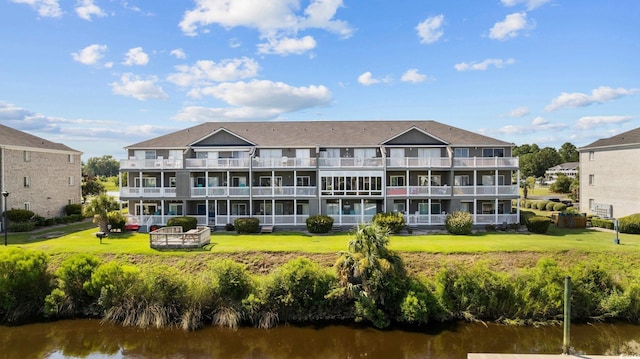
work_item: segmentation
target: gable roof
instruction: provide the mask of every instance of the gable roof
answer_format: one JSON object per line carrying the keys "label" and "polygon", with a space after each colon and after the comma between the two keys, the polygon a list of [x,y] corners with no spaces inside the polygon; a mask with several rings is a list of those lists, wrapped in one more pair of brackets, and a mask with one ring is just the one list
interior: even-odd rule
{"label": "gable roof", "polygon": [[608,138],[598,140],[584,147],[580,148],[581,151],[591,149],[606,147],[616,147],[627,146],[640,145],[640,127]]}
{"label": "gable roof", "polygon": [[46,150],[51,150],[71,152],[81,153],[81,152],[73,149],[61,143],[56,143],[7,126],[0,124],[0,147],[6,146],[21,147]]}
{"label": "gable roof", "polygon": [[567,162],[549,168],[548,170],[574,170],[578,168],[579,166],[579,162]]}
{"label": "gable roof", "polygon": [[128,149],[173,148],[187,148],[192,144],[219,130],[224,129],[259,147],[291,147],[306,148],[318,146],[323,147],[339,147],[344,146],[355,147],[378,147],[386,141],[415,128],[452,146],[491,146],[512,147],[513,144],[437,122],[428,121],[326,121],[254,122],[208,122],[124,147]]}

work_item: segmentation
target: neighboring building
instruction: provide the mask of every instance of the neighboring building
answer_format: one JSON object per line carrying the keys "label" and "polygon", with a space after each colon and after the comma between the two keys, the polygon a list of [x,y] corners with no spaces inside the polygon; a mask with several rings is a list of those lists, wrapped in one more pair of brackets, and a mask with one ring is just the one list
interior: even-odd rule
{"label": "neighboring building", "polygon": [[640,212],[640,167],[637,162],[640,157],[640,127],[633,130],[608,138],[601,139],[579,149],[580,155],[580,204],[582,212],[595,214],[604,217],[617,218]]}
{"label": "neighboring building", "polygon": [[458,210],[474,213],[475,224],[497,224],[518,222],[518,213],[512,213],[512,199],[519,199],[519,188],[511,182],[519,168],[518,159],[511,157],[512,144],[433,121],[374,121],[308,122],[252,122],[206,123],[126,147],[129,158],[120,162],[120,173],[127,174],[128,182],[121,185],[120,200],[128,201],[129,213],[138,216],[141,225],[164,224],[171,216],[194,215],[202,225],[223,226],[239,217],[257,217],[261,223],[282,226],[304,226],[308,217],[319,213],[332,216],[337,227],[370,221],[375,213],[397,211],[405,213],[410,226],[443,225],[446,213]]}
{"label": "neighboring building", "polygon": [[[64,208],[67,204],[81,203],[81,185],[82,173],[81,152],[72,149],[63,144],[52,142],[0,124],[0,189],[9,193],[7,204],[7,209],[28,209],[41,216],[48,218],[56,217],[64,215]],[[4,211],[4,199],[0,197],[0,208]]]}
{"label": "neighboring building", "polygon": [[545,183],[554,183],[557,179],[558,175],[564,175],[571,178],[577,178],[579,173],[579,162],[566,162],[550,168],[545,172]]}

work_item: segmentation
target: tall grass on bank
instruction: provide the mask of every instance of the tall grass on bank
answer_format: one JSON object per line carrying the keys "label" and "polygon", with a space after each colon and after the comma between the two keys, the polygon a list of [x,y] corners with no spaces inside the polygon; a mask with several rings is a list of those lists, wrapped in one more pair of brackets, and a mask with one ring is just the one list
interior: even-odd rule
{"label": "tall grass on bank", "polygon": [[[571,276],[573,282],[572,303],[573,320],[597,320],[620,319],[640,323],[640,271],[629,263],[603,257],[595,258],[564,267],[549,259],[541,259],[536,266],[509,273],[492,270],[487,263],[480,262],[470,266],[463,263],[448,265],[431,278],[419,278],[406,274],[402,286],[384,285],[392,282],[366,268],[374,257],[361,256],[350,268],[349,280],[341,282],[340,265],[329,270],[306,258],[294,259],[267,275],[251,276],[244,265],[228,260],[213,261],[205,271],[190,276],[166,266],[134,266],[113,261],[100,263],[92,257],[80,254],[70,258],[53,274],[47,266],[48,258],[44,253],[13,249],[0,252],[0,319],[5,323],[37,318],[47,315],[51,318],[95,316],[124,325],[142,327],[178,327],[191,331],[207,324],[235,328],[244,324],[268,329],[280,323],[315,323],[325,321],[357,322],[362,319],[381,327],[395,323],[423,326],[435,321],[463,320],[485,320],[515,323],[555,322],[562,317],[564,276]],[[363,297],[336,295],[366,282],[368,293],[359,290]],[[368,277],[354,276],[361,269],[368,273]]]}

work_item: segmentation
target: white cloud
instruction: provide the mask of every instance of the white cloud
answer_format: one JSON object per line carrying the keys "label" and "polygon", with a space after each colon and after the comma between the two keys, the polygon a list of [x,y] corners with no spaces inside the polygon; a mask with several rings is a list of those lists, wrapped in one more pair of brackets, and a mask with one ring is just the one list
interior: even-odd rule
{"label": "white cloud", "polygon": [[189,94],[194,97],[209,96],[222,100],[233,106],[275,111],[280,113],[287,112],[291,112],[307,108],[326,105],[330,102],[332,95],[330,91],[324,86],[294,87],[281,82],[274,82],[266,80],[255,80],[248,82],[244,82],[224,83],[214,86],[192,90]]}
{"label": "white cloud", "polygon": [[258,52],[262,54],[277,54],[281,55],[296,54],[302,54],[315,48],[317,43],[313,37],[309,36],[306,36],[300,39],[293,38],[268,39],[267,43],[258,44]]}
{"label": "white cloud", "polygon": [[531,10],[541,6],[550,1],[548,0],[501,0],[501,1],[504,6],[511,7],[515,6],[519,4],[522,4],[526,6],[528,10]]}
{"label": "white cloud", "polygon": [[549,123],[549,121],[541,117],[537,117],[533,120],[532,121],[532,125],[536,127],[537,127],[545,125]]}
{"label": "white cloud", "polygon": [[107,45],[93,44],[86,47],[80,51],[76,53],[72,53],[72,58],[76,61],[86,65],[95,65],[104,57],[104,53],[108,50]]}
{"label": "white cloud", "polygon": [[456,64],[455,63],[454,68],[458,71],[484,71],[488,69],[492,65],[498,68],[502,68],[506,65],[510,65],[516,62],[511,58],[506,60],[498,59],[486,59],[479,63],[474,62],[468,63],[465,62]]}
{"label": "white cloud", "polygon": [[156,84],[157,79],[154,75],[145,79],[139,76],[130,73],[126,73],[121,76],[120,80],[110,84],[113,93],[116,94],[135,98],[142,101],[149,99],[166,99],[168,96],[161,87]]}
{"label": "white cloud", "polygon": [[589,129],[595,127],[607,125],[612,124],[618,124],[627,122],[631,121],[632,117],[630,116],[586,116],[579,119],[576,124],[575,128],[583,130]]}
{"label": "white cloud", "polygon": [[60,7],[58,0],[9,0],[15,3],[24,4],[30,5],[33,9],[37,11],[40,16],[45,17],[60,17],[63,13]]}
{"label": "white cloud", "polygon": [[179,59],[185,59],[186,57],[186,55],[182,48],[178,48],[173,50],[169,53]]}
{"label": "white cloud", "polygon": [[526,116],[530,113],[528,107],[524,106],[520,107],[518,107],[514,109],[513,109],[506,114],[507,117],[520,118]]}
{"label": "white cloud", "polygon": [[441,29],[441,27],[444,23],[444,15],[439,15],[430,17],[419,23],[416,28],[418,34],[421,39],[420,43],[428,44],[436,42],[441,38],[444,32]]}
{"label": "white cloud", "polygon": [[167,80],[181,87],[188,87],[207,86],[217,82],[225,82],[256,77],[260,68],[256,61],[246,57],[233,59],[226,59],[217,63],[209,60],[203,60],[197,61],[193,66],[181,65],[174,67],[178,72],[168,75]]}
{"label": "white cloud", "polygon": [[503,41],[509,39],[517,37],[519,35],[519,31],[529,29],[535,27],[533,23],[527,20],[527,14],[524,12],[508,14],[504,20],[504,21],[495,23],[493,27],[490,29],[489,38]]}
{"label": "white cloud", "polygon": [[211,108],[195,106],[190,106],[184,108],[172,118],[179,121],[198,122],[225,121],[262,121],[275,119],[280,113],[279,111],[259,109],[254,109],[246,107],[238,108]]}
{"label": "white cloud", "polygon": [[351,37],[353,30],[346,21],[334,19],[338,8],[343,6],[343,0],[312,0],[306,8],[302,9],[299,0],[273,0],[269,1],[239,0],[232,1],[224,0],[195,0],[196,6],[191,10],[186,11],[179,25],[181,29],[186,35],[195,36],[200,28],[215,24],[228,29],[240,26],[259,30],[261,38],[281,38],[290,37],[299,31],[307,29],[322,29],[339,35],[344,38]]}
{"label": "white cloud", "polygon": [[379,83],[388,83],[392,81],[391,77],[387,76],[381,79],[377,79],[373,77],[371,72],[365,72],[358,77],[357,81],[363,85],[368,86]]}
{"label": "white cloud", "polygon": [[[516,125],[507,125],[495,131],[501,135],[521,135],[530,134],[536,132],[558,131],[566,128],[570,126],[563,123],[558,123],[554,124],[547,120],[541,117],[537,117],[532,120],[530,125],[524,125],[520,126]],[[488,133],[492,131],[486,131]]]}
{"label": "white cloud", "polygon": [[560,95],[552,100],[551,104],[545,107],[545,111],[552,111],[567,107],[571,108],[584,107],[596,103],[604,103],[623,96],[635,94],[640,90],[636,89],[629,89],[619,88],[615,89],[607,86],[602,86],[592,90],[591,95],[583,93],[573,92],[575,93],[568,93],[564,92]]}
{"label": "white cloud", "polygon": [[131,48],[125,55],[125,59],[123,64],[129,66],[138,65],[143,66],[148,64],[149,60],[149,56],[143,51],[142,47],[137,47],[135,48]]}
{"label": "white cloud", "polygon": [[75,9],[75,10],[79,17],[88,21],[92,21],[92,16],[103,17],[107,15],[101,8],[94,4],[94,0],[79,0]]}
{"label": "white cloud", "polygon": [[401,81],[406,82],[410,82],[417,83],[422,82],[428,79],[427,75],[421,74],[420,74],[418,69],[409,69],[402,75],[401,80]]}

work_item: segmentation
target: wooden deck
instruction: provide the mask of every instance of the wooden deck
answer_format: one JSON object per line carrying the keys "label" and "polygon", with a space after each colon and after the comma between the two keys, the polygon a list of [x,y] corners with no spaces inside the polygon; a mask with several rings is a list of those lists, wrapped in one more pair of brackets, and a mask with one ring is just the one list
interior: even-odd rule
{"label": "wooden deck", "polygon": [[178,227],[163,227],[149,233],[150,239],[150,247],[156,249],[165,249],[169,248],[174,249],[180,249],[199,248],[210,243],[210,231],[209,227],[199,227],[183,233],[182,231],[182,227],[176,226]]}
{"label": "wooden deck", "polygon": [[470,353],[467,355],[467,359],[556,359],[560,358],[567,359],[603,359],[620,358],[620,356],[613,356],[591,355],[578,355],[546,354],[494,354],[474,353]]}

